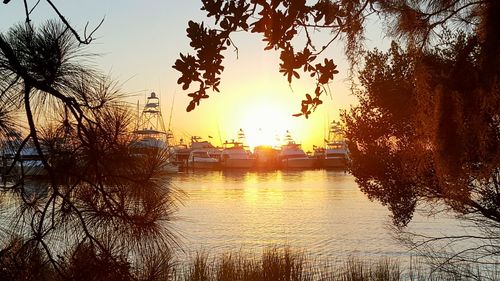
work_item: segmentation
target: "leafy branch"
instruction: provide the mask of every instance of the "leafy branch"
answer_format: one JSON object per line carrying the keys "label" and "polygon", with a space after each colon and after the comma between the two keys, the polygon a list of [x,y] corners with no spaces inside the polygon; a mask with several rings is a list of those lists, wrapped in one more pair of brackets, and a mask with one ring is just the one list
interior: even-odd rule
{"label": "leafy branch", "polygon": [[[332,82],[338,71],[332,59],[325,58],[323,62],[317,62],[319,55],[335,40],[342,34],[350,34],[354,36],[362,30],[349,28],[356,22],[361,27],[367,2],[358,3],[353,0],[354,5],[344,6],[333,1],[318,1],[313,4],[308,4],[305,0],[299,1],[272,1],[254,0],[248,1],[202,0],[202,10],[207,11],[207,16],[214,18],[217,29],[206,28],[204,23],[199,24],[192,21],[188,22],[187,35],[191,41],[190,46],[196,51],[196,55],[180,54],[173,67],[182,74],[178,81],[184,90],[188,90],[193,82],[198,84],[197,90],[187,95],[192,98],[186,110],[190,111],[200,104],[201,100],[209,97],[207,90],[219,92],[220,76],[224,68],[222,64],[224,57],[221,53],[231,44],[230,35],[234,32],[241,31],[261,34],[266,45],[265,50],[280,50],[280,57],[279,70],[291,85],[293,79],[300,79],[299,69],[303,71],[306,75],[315,79],[314,98],[307,94],[301,105],[301,111],[293,116],[299,116],[303,115],[307,118],[322,102],[321,95],[328,91],[327,85]],[[337,34],[317,52],[309,31],[310,28],[317,29],[328,29]],[[302,30],[306,33],[307,40],[304,47],[297,52],[291,42]]]}

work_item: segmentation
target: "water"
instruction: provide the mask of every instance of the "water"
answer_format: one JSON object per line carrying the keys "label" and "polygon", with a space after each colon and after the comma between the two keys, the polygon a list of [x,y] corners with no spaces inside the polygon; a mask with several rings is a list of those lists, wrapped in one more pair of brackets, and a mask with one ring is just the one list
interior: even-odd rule
{"label": "water", "polygon": [[[294,248],[304,250],[318,259],[336,260],[353,256],[366,258],[391,257],[395,258],[406,257],[413,254],[393,238],[392,231],[388,227],[391,223],[390,212],[379,203],[370,201],[359,189],[352,175],[339,171],[313,170],[309,171],[277,171],[265,172],[217,171],[186,173],[173,176],[173,184],[187,193],[187,197],[179,211],[179,220],[175,222],[175,227],[182,237],[181,242],[187,256],[201,250],[212,254],[239,251],[260,253],[263,247],[274,245],[289,245]],[[457,222],[449,217],[441,216],[434,218],[416,216],[410,227],[412,231],[432,235],[436,235],[459,231]]]}

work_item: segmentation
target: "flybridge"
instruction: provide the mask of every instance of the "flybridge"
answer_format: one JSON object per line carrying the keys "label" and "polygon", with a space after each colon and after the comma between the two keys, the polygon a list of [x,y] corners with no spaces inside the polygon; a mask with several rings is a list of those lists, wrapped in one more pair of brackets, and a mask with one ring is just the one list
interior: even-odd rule
{"label": "flybridge", "polygon": [[153,91],[147,99],[145,106],[138,119],[136,127],[134,131],[135,134],[144,135],[165,135],[166,132],[161,112],[159,103],[159,99]]}

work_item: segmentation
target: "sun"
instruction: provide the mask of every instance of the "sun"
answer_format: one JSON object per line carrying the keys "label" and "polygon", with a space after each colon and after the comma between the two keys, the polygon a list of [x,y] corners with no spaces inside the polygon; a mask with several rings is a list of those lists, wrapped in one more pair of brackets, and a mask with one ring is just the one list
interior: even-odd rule
{"label": "sun", "polygon": [[245,133],[247,145],[253,148],[260,145],[277,146],[281,144],[280,139],[286,130],[290,129],[292,123],[290,119],[293,118],[290,114],[279,108],[274,108],[269,105],[263,104],[265,105],[254,105],[246,109],[246,113],[242,119],[242,128]]}

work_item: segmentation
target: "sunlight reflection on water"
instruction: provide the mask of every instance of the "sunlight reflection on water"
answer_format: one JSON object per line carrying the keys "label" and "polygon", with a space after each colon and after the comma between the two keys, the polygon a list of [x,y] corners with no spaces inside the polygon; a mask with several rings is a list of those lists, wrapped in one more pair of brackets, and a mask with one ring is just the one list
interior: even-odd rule
{"label": "sunlight reflection on water", "polygon": [[[353,176],[339,171],[311,170],[313,171],[278,171],[264,172],[222,171],[198,172],[175,175],[172,181],[174,185],[186,192],[188,196],[177,214],[181,218],[173,224],[182,237],[181,244],[188,256],[201,249],[212,254],[231,251],[261,252],[262,247],[273,245],[286,245],[306,251],[316,258],[332,260],[346,258],[350,256],[365,257],[405,257],[409,255],[408,250],[394,240],[388,227],[391,222],[388,209],[376,202],[371,202],[358,188]],[[455,227],[454,221],[443,217],[431,219],[425,217],[417,216],[412,224],[415,229],[430,233],[446,232]]]}

